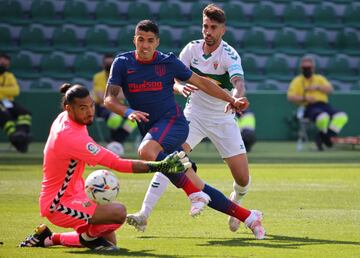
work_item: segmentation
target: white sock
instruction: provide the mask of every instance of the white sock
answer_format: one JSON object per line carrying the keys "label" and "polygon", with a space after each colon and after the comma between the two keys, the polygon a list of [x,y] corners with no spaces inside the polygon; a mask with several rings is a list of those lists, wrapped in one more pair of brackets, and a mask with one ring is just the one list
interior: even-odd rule
{"label": "white sock", "polygon": [[44,245],[45,247],[52,246],[54,245],[51,237],[48,237],[44,239]]}
{"label": "white sock", "polygon": [[233,184],[233,188],[236,194],[236,199],[239,203],[241,200],[246,194],[247,193],[251,183],[251,176],[249,176],[249,180],[247,185],[246,186],[242,186],[238,185],[234,180]]}
{"label": "white sock", "polygon": [[153,177],[151,181],[143,201],[142,207],[140,213],[144,215],[148,218],[149,217],[152,210],[155,206],[159,199],[165,191],[170,181],[169,180],[166,176],[159,172],[156,172]]}

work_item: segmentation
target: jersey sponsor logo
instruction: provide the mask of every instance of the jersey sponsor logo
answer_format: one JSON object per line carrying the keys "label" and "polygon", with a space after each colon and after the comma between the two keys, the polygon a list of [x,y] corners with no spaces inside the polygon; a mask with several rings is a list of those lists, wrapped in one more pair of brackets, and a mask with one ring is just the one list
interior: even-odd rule
{"label": "jersey sponsor logo", "polygon": [[95,154],[99,153],[100,149],[95,143],[91,142],[90,142],[88,143],[87,143],[86,147],[89,152],[94,155],[97,155]]}
{"label": "jersey sponsor logo", "polygon": [[135,70],[131,69],[128,69],[127,72],[127,74],[131,74],[135,73]]}
{"label": "jersey sponsor logo", "polygon": [[140,92],[155,91],[159,91],[163,89],[163,85],[161,81],[155,82],[144,81],[144,82],[139,84],[135,83],[130,83],[128,84],[128,88],[130,93]]}
{"label": "jersey sponsor logo", "polygon": [[164,76],[166,73],[166,66],[164,65],[155,65],[155,73],[159,76]]}

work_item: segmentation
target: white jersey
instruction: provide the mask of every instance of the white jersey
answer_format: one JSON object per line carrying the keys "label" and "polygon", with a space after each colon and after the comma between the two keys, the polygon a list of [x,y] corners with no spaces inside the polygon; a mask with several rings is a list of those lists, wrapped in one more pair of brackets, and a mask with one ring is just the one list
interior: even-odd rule
{"label": "white jersey", "polygon": [[[235,76],[245,77],[244,75],[241,63],[241,58],[234,48],[229,45],[223,40],[215,51],[208,55],[204,54],[203,49],[204,39],[193,41],[187,44],[181,52],[179,57],[182,62],[193,71],[202,76],[210,78],[222,88],[231,92],[233,87],[230,81]],[[204,119],[208,118],[212,120],[221,119],[233,119],[234,115],[230,112],[228,114],[224,114],[224,107],[228,103],[209,95],[200,90],[198,90],[190,95],[185,108],[184,112],[186,116],[190,113],[201,117]]]}

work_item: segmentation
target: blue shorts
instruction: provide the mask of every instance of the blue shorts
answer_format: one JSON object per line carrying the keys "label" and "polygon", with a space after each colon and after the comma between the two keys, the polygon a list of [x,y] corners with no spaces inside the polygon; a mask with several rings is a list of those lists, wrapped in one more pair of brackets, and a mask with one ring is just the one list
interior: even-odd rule
{"label": "blue shorts", "polygon": [[308,118],[312,121],[315,121],[317,116],[321,113],[323,112],[328,113],[331,118],[334,114],[339,112],[339,111],[335,109],[327,103],[321,102],[316,102],[316,103],[308,105],[306,108],[304,115],[304,117]]}
{"label": "blue shorts", "polygon": [[165,153],[171,153],[178,150],[182,150],[181,145],[186,141],[189,131],[189,127],[188,122],[182,114],[181,115],[177,114],[178,115],[167,116],[154,123],[152,127],[148,131],[144,137],[143,141],[148,140],[154,140],[158,142],[163,148]]}

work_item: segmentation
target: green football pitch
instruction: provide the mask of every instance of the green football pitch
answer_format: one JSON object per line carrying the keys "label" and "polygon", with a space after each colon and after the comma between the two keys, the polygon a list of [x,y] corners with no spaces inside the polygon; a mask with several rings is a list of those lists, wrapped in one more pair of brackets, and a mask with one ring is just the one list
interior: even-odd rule
{"label": "green football pitch", "polygon": [[[0,143],[0,257],[95,257],[110,256],[133,257],[293,257],[360,257],[360,147],[354,149],[349,146],[338,146],[331,150],[320,152],[313,150],[311,145],[306,146],[301,152],[296,152],[295,143],[285,142],[258,142],[249,156],[252,184],[250,190],[242,205],[251,209],[258,209],[264,212],[264,226],[267,232],[266,240],[255,240],[249,230],[242,226],[237,233],[230,232],[227,225],[227,216],[208,208],[200,217],[193,219],[188,215],[189,202],[182,191],[170,186],[154,210],[145,233],[137,232],[128,225],[124,225],[117,233],[119,251],[112,253],[95,253],[82,248],[53,247],[49,248],[16,248],[17,244],[33,231],[38,224],[47,223],[54,232],[65,231],[54,226],[39,216],[38,199],[41,181],[42,144],[38,143],[32,144],[28,154],[20,154],[8,149],[8,144]],[[204,143],[189,156],[198,163],[198,174],[208,183],[228,195],[232,187],[232,178],[226,166],[218,156],[212,145]],[[152,176],[148,174],[142,175],[133,175],[117,173],[121,188],[118,200],[126,205],[129,213],[135,212],[140,208],[142,200]],[[136,153],[131,145],[126,145],[126,156],[134,158]],[[100,167],[88,167],[85,175]]]}

